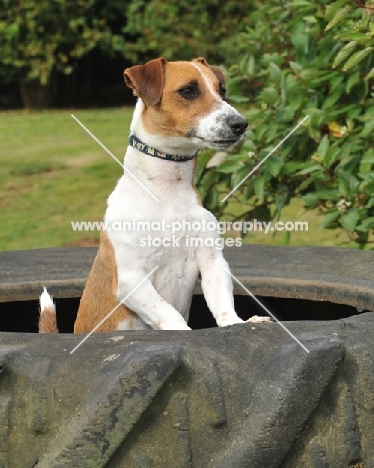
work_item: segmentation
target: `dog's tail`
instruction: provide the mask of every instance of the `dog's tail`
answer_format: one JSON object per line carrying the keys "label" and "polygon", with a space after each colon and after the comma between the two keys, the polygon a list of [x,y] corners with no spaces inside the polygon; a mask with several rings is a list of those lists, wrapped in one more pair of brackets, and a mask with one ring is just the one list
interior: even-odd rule
{"label": "dog's tail", "polygon": [[58,333],[56,314],[56,308],[52,298],[47,291],[44,286],[44,290],[39,299],[40,304],[39,329],[39,333]]}

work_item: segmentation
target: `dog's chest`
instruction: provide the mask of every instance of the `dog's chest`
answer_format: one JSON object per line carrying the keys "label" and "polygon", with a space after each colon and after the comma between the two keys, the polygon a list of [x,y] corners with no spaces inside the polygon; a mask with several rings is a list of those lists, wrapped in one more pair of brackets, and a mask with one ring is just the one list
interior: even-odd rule
{"label": "dog's chest", "polygon": [[105,219],[109,230],[108,234],[113,245],[117,262],[121,266],[125,267],[141,263],[149,271],[158,266],[153,279],[153,285],[160,295],[183,314],[188,310],[199,271],[197,258],[199,250],[202,246],[201,239],[201,228],[208,221],[214,219],[213,215],[199,205],[195,191],[193,187],[184,183],[167,184],[162,190],[153,190],[160,202],[155,201],[146,192],[132,184],[128,177],[123,177],[108,200],[108,207]]}

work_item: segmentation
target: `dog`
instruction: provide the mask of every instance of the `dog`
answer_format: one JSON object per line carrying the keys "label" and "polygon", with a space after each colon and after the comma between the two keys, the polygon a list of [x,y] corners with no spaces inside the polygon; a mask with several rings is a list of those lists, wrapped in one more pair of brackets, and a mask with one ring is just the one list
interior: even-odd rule
{"label": "dog", "polygon": [[[74,328],[74,333],[89,333],[96,327],[98,332],[121,330],[191,330],[187,323],[192,297],[199,274],[205,300],[219,327],[243,323],[234,310],[233,287],[229,267],[216,243],[220,238],[218,232],[199,228],[217,222],[213,214],[204,208],[193,182],[197,151],[206,148],[222,151],[231,149],[242,140],[248,125],[246,119],[235,109],[225,101],[225,77],[222,69],[210,65],[202,58],[186,61],[169,62],[162,57],[124,70],[125,83],[138,97],[130,129],[130,143],[124,159],[125,172],[107,201],[105,218],[106,229],[101,232],[100,246],[83,292]],[[44,333],[58,333],[54,302],[45,289],[40,298],[40,311],[39,332]],[[150,227],[158,224],[161,219],[163,223],[163,232],[157,232],[158,242],[154,243]],[[136,222],[143,223],[147,230],[130,229],[124,230],[114,229],[114,226],[134,226]],[[254,316],[248,322],[268,322],[271,318]],[[172,239],[172,227],[176,225],[184,227]],[[192,247],[181,241],[196,240]],[[196,227],[192,230],[186,229],[191,225]]]}

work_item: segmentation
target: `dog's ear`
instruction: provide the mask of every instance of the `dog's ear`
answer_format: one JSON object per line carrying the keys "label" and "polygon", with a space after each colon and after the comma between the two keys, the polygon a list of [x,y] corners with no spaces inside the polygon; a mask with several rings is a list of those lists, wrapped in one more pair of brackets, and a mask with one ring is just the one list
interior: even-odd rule
{"label": "dog's ear", "polygon": [[195,62],[201,63],[209,68],[215,75],[219,81],[222,85],[225,85],[226,79],[224,74],[222,70],[218,67],[209,65],[206,61],[205,59],[200,57],[193,60]]}
{"label": "dog's ear", "polygon": [[144,65],[139,65],[128,68],[124,71],[124,79],[127,86],[133,89],[135,94],[142,99],[148,104],[155,107],[160,101],[162,96],[164,85],[164,67],[167,62],[165,58],[162,57],[148,62]]}

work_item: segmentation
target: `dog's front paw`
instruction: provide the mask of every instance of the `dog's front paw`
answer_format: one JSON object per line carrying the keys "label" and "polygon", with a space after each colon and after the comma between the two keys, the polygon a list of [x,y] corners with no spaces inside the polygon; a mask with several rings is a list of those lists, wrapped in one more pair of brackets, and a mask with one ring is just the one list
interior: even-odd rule
{"label": "dog's front paw", "polygon": [[255,315],[251,317],[245,322],[248,323],[259,323],[270,322],[272,321],[270,317],[266,316],[259,316]]}
{"label": "dog's front paw", "polygon": [[220,317],[218,317],[216,321],[218,326],[221,327],[231,326],[236,324],[243,323],[243,320],[239,318],[236,314],[237,313],[231,314],[223,312]]}

